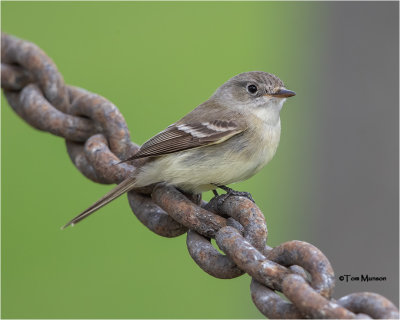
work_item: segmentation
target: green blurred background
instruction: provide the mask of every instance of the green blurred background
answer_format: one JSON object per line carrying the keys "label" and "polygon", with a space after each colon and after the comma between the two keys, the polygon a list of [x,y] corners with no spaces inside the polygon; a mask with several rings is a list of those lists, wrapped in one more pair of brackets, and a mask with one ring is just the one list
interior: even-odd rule
{"label": "green blurred background", "polygon": [[[256,176],[248,181],[235,185],[236,189],[250,191],[266,216],[269,232],[268,245],[274,246],[282,242],[295,239],[311,241],[324,251],[330,247],[314,237],[316,216],[323,212],[315,203],[315,190],[322,189],[317,179],[313,160],[319,149],[320,133],[315,114],[321,105],[324,83],[320,80],[329,62],[326,54],[327,42],[329,7],[319,3],[289,2],[190,2],[99,2],[34,2],[2,2],[2,30],[37,44],[55,61],[66,82],[99,94],[113,102],[120,110],[128,123],[133,141],[140,144],[182,116],[209,97],[217,87],[234,75],[244,71],[261,70],[277,74],[298,96],[287,101],[281,114],[282,128],[281,144],[273,161]],[[252,302],[249,290],[250,278],[246,275],[233,280],[218,280],[204,273],[188,255],[184,236],[173,239],[162,238],[150,232],[132,214],[125,196],[113,202],[91,218],[76,227],[61,231],[59,227],[111,188],[93,183],[81,175],[68,158],[63,139],[33,129],[12,112],[2,95],[2,318],[258,318],[262,317]]]}
{"label": "green blurred background", "polygon": [[[285,3],[143,3],[139,2],[99,3],[18,3],[2,2],[2,30],[35,43],[55,61],[66,82],[100,94],[116,104],[126,119],[134,141],[141,144],[208,98],[218,86],[237,73],[254,70],[262,70],[277,74],[299,96],[287,102],[282,113],[282,132],[281,145],[275,159],[258,175],[247,182],[239,184],[234,188],[251,192],[266,215],[270,230],[269,246],[291,239],[291,229],[305,227],[290,214],[293,205],[301,199],[301,194],[289,187],[293,168],[290,164],[294,156],[301,157],[301,150],[295,140],[299,125],[305,126],[300,112],[305,88],[300,76],[315,57],[306,47],[312,33],[313,13],[311,6]],[[253,318],[262,316],[251,302],[249,290],[250,279],[247,275],[230,281],[214,279],[202,271],[188,255],[184,237],[165,239],[149,232],[132,214],[125,196],[106,207],[94,217],[72,229],[60,231],[60,226],[108,190],[111,186],[97,185],[82,176],[69,160],[63,139],[32,129],[13,113],[2,96],[3,163],[2,240],[2,302],[4,318],[210,318]]]}

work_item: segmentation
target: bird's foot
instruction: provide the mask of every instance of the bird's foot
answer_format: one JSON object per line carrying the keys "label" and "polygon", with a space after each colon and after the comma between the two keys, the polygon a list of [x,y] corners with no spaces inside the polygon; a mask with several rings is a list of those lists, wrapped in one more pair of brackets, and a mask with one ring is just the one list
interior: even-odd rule
{"label": "bird's foot", "polygon": [[255,203],[255,201],[252,196],[249,192],[236,191],[226,186],[220,186],[220,185],[217,187],[223,190],[227,192],[226,193],[222,195],[218,195],[217,191],[215,190],[213,190],[213,192],[217,201],[218,206],[222,206],[225,200],[230,196],[241,196],[246,198]]}

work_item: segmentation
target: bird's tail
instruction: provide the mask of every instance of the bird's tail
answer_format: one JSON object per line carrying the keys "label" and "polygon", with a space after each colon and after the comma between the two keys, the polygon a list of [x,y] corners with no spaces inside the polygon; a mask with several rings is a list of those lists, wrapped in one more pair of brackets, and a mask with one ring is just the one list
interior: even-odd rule
{"label": "bird's tail", "polygon": [[61,229],[64,229],[70,225],[74,225],[90,215],[102,207],[123,194],[128,191],[132,189],[136,181],[135,177],[129,177],[123,181],[105,195],[88,208],[74,218],[62,227]]}

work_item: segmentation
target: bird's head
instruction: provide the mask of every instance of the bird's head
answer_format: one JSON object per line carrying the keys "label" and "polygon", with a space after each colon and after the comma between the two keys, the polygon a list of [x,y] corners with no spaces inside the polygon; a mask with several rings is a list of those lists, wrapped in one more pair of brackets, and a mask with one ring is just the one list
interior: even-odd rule
{"label": "bird's head", "polygon": [[241,107],[246,106],[255,108],[260,107],[276,106],[280,109],[287,98],[295,95],[295,92],[287,89],[282,81],[276,76],[267,72],[257,71],[252,71],[239,74],[230,79],[219,88],[217,90],[214,95],[216,99],[227,106],[232,107],[236,106]]}

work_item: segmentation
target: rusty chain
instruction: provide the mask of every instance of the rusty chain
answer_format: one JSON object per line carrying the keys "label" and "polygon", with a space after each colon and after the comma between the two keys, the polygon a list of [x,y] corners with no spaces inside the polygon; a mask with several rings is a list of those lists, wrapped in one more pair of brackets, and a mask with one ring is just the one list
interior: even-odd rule
{"label": "rusty chain", "polygon": [[[250,288],[253,301],[262,314],[270,318],[399,318],[399,312],[395,305],[384,297],[377,294],[365,292],[351,294],[336,300],[332,298],[334,283],[334,273],[329,261],[320,250],[308,243],[300,241],[290,241],[273,248],[267,246],[267,228],[264,216],[255,204],[243,197],[231,196],[220,206],[217,201],[203,202],[200,196],[186,195],[171,186],[157,184],[128,194],[129,203],[135,215],[146,227],[160,236],[175,237],[187,233],[187,246],[192,259],[207,273],[215,277],[225,279],[235,278],[247,272],[252,278]],[[1,86],[9,104],[17,114],[33,127],[65,138],[67,151],[72,161],[79,171],[92,181],[105,184],[120,183],[144,159],[113,166],[117,162],[137,152],[139,146],[131,142],[126,122],[117,107],[103,97],[80,88],[66,85],[52,60],[35,44],[1,33]],[[211,237],[215,239],[217,244],[225,255],[216,250],[210,242]],[[275,292],[281,292],[288,300],[283,298]]]}

